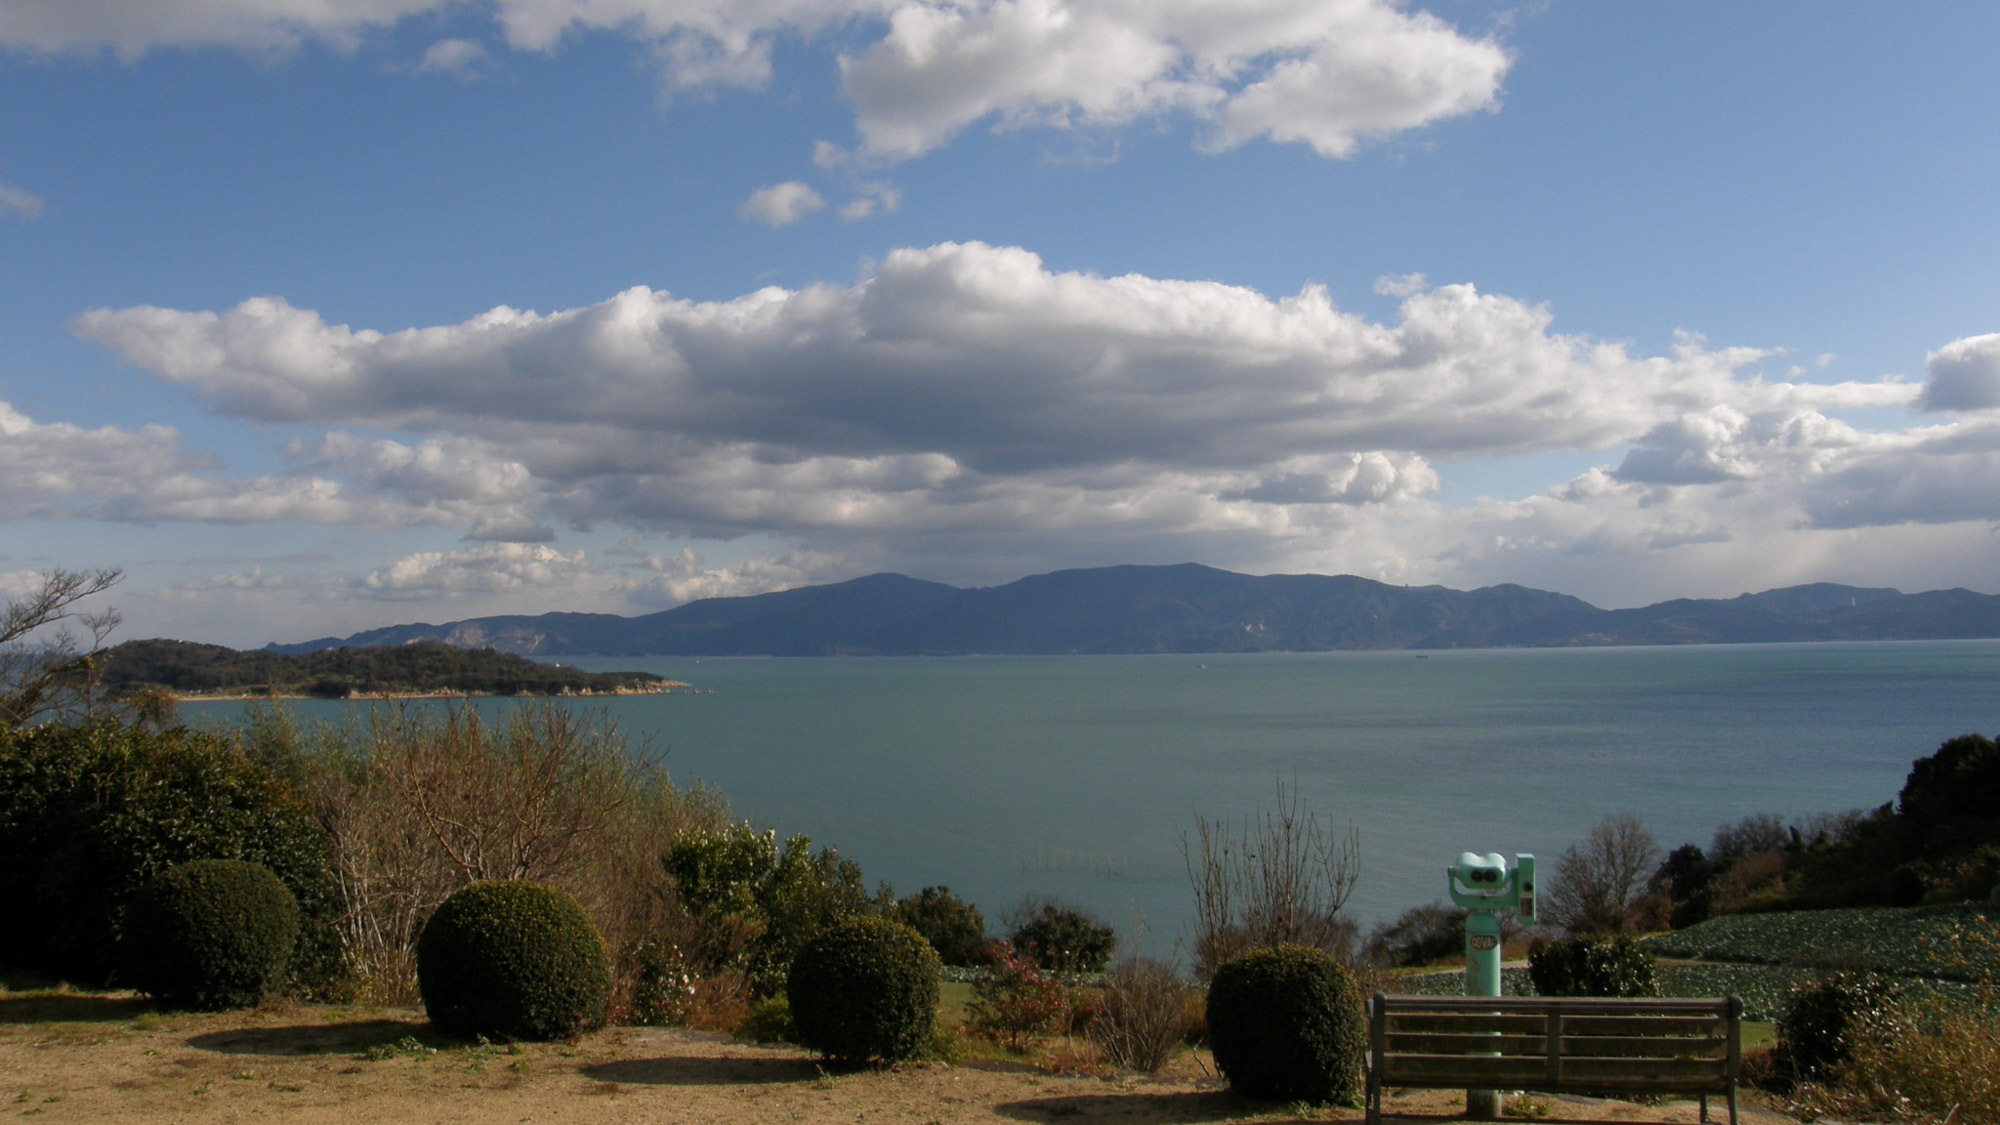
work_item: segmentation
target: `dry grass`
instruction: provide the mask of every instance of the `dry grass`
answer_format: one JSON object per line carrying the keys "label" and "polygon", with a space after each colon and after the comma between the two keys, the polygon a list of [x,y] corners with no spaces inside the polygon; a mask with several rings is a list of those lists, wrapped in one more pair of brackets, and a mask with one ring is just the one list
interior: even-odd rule
{"label": "dry grass", "polygon": [[1792,1109],[1804,1116],[1870,1117],[1961,1125],[2000,1125],[2000,932],[1982,918],[1954,926],[1931,952],[1940,969],[1974,979],[1975,993],[1972,1003],[1950,1006],[1937,1002],[1897,1013],[1887,1034],[1856,1036],[1850,1045],[1851,1057],[1837,1064],[1826,1082],[1802,1085],[1792,1097]]}

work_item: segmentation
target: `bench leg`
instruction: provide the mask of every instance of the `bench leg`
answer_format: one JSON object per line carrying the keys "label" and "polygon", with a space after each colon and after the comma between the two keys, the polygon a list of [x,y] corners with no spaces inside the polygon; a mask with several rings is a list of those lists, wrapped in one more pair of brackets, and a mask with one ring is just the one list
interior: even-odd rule
{"label": "bench leg", "polygon": [[1699,1101],[1700,1107],[1700,1114],[1699,1121],[1705,1125],[1708,1121],[1708,1101],[1706,1093],[1700,1095]]}

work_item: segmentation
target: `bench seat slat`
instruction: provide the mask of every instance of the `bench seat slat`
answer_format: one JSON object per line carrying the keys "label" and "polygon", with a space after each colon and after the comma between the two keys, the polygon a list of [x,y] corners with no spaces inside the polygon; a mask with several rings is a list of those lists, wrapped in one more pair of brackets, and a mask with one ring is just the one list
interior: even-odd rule
{"label": "bench seat slat", "polygon": [[[1628,1017],[1563,1015],[1565,1033],[1577,1035],[1630,1036],[1711,1036],[1726,1031],[1726,1019],[1675,1017],[1637,1016]],[[1432,1016],[1412,1014],[1391,1014],[1388,1019],[1389,1033],[1459,1033],[1466,1034],[1495,1032],[1525,1034],[1542,1032],[1545,1017],[1542,1012],[1483,1015],[1467,1013]]]}
{"label": "bench seat slat", "polygon": [[[1729,1039],[1720,1035],[1698,1038],[1651,1039],[1640,1037],[1574,1037],[1563,1035],[1558,1053],[1564,1058],[1651,1058],[1662,1059],[1693,1058],[1719,1060],[1726,1058]],[[1416,1034],[1391,1032],[1387,1037],[1387,1053],[1445,1056],[1502,1056],[1544,1058],[1547,1053],[1547,1037],[1540,1035]]]}

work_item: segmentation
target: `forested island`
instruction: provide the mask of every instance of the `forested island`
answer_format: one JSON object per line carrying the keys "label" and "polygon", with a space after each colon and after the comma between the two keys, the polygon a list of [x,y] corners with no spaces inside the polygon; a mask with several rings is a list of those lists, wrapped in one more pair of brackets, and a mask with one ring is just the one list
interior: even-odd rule
{"label": "forested island", "polygon": [[336,648],[301,654],[282,654],[163,639],[149,639],[122,643],[96,655],[102,687],[117,694],[149,688],[183,696],[225,696],[258,695],[325,698],[445,694],[486,695],[590,695],[658,693],[689,689],[688,685],[646,672],[592,672],[542,663],[489,648],[468,649],[435,642],[416,642],[388,647]]}

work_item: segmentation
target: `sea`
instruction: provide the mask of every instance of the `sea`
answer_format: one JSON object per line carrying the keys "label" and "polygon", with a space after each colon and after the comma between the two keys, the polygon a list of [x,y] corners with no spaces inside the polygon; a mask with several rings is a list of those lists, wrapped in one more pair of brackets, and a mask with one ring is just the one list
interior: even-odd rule
{"label": "sea", "polygon": [[[1446,869],[1463,851],[1535,854],[1546,866],[1606,814],[1636,814],[1664,847],[1709,843],[1717,826],[1761,812],[1795,819],[1893,802],[1913,762],[1960,733],[2000,734],[2000,640],[1359,653],[867,658],[565,658],[580,669],[652,671],[691,684],[700,693],[591,699],[573,705],[607,712],[640,752],[657,757],[679,783],[699,779],[722,790],[739,818],[832,847],[900,895],[938,884],[979,906],[994,925],[1031,896],[1054,897],[1093,911],[1119,928],[1122,948],[1172,958],[1190,933],[1194,905],[1183,845],[1199,817],[1240,824],[1273,811],[1287,794],[1330,830],[1359,839],[1359,877],[1346,911],[1364,929],[1446,895]],[[371,703],[302,701],[302,715],[335,718]],[[188,713],[227,720],[241,704],[190,704]]]}

